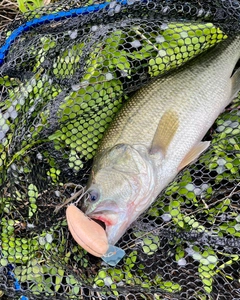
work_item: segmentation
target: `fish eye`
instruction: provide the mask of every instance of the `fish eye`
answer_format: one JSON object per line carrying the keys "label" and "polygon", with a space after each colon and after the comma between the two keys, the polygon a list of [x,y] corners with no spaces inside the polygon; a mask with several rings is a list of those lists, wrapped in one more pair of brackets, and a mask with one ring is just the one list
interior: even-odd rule
{"label": "fish eye", "polygon": [[99,195],[100,197],[99,192],[99,191],[95,189],[93,189],[88,192],[89,194],[89,199],[93,202],[95,202],[99,200]]}

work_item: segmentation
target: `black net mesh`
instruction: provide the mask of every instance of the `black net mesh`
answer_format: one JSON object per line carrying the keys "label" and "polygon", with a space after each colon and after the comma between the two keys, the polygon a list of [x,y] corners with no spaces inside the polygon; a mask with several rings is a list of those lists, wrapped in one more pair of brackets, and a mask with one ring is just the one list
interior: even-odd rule
{"label": "black net mesh", "polygon": [[178,67],[215,44],[239,33],[240,5],[238,1],[135,1],[123,2],[114,1],[102,6],[99,1],[63,1],[24,15],[1,32],[0,39],[2,46],[0,54],[0,206],[1,221],[0,262],[0,293],[8,299],[89,299],[240,299],[239,271],[240,267],[240,185],[239,181],[240,147],[240,101],[237,97],[215,123],[205,138],[212,141],[210,148],[193,164],[180,173],[144,214],[139,217],[117,244],[126,251],[126,256],[114,267],[110,267],[78,246],[68,231],[64,208],[54,212],[57,206],[80,191],[87,183],[94,155],[103,135],[116,113],[134,92],[152,79]]}

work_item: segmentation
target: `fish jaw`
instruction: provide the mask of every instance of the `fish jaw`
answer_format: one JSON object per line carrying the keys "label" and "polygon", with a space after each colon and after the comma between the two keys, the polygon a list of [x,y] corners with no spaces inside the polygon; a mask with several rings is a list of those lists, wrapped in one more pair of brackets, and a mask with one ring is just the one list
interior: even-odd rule
{"label": "fish jaw", "polygon": [[106,227],[109,226],[113,226],[118,223],[119,219],[119,217],[118,217],[120,213],[119,208],[116,202],[111,200],[107,200],[105,201],[98,204],[100,205],[94,206],[83,206],[82,208],[86,215],[93,219],[98,220],[104,223]]}
{"label": "fish jaw", "polygon": [[119,206],[117,202],[113,200],[106,200],[93,207],[89,205],[86,209],[85,214],[89,217],[94,220],[100,221],[105,229],[109,244],[114,245],[120,238],[125,232],[131,223],[131,219],[129,218],[131,214],[127,207]]}
{"label": "fish jaw", "polygon": [[126,231],[130,224],[129,223],[127,212],[118,213],[114,213],[109,211],[104,211],[100,212],[100,211],[88,215],[90,218],[103,222],[105,226],[106,235],[107,235],[108,242],[110,245],[114,245],[121,237]]}

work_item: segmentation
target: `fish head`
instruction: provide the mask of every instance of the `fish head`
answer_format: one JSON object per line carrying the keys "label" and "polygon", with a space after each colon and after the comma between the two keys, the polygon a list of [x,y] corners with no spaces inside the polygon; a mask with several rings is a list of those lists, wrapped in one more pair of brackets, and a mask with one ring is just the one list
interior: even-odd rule
{"label": "fish head", "polygon": [[149,160],[147,148],[143,146],[136,147],[123,144],[119,144],[101,154],[94,163],[91,176],[87,187],[88,195],[84,201],[82,208],[86,215],[95,220],[101,221],[105,224],[105,228],[109,244],[114,245],[125,232],[129,226],[136,218],[148,205],[149,191],[153,186],[153,181],[154,173],[151,161]]}

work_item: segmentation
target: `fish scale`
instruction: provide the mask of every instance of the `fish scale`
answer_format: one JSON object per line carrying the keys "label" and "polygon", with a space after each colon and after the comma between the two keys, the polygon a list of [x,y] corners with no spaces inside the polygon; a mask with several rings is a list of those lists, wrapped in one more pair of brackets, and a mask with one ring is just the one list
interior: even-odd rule
{"label": "fish scale", "polygon": [[[191,117],[193,110],[197,115],[200,109],[208,113],[208,109],[212,107],[213,101],[205,103],[206,93],[206,89],[201,88],[204,84],[210,94],[221,95],[225,100],[221,104],[219,100],[220,107],[214,106],[214,117],[220,113],[230,100],[223,94],[228,92],[225,88],[221,88],[219,80],[222,80],[223,85],[225,80],[219,73],[219,68],[222,68],[224,73],[228,70],[228,80],[239,57],[240,50],[239,45],[240,45],[239,38],[230,43],[228,40],[206,53],[191,61],[181,68],[164,77],[157,79],[152,83],[141,89],[129,100],[117,116],[106,133],[99,148],[99,152],[118,143],[125,143],[130,144],[140,142],[149,146],[151,142],[160,118],[169,106],[177,110],[181,120],[181,115],[187,122],[195,118]],[[210,75],[208,69],[212,65],[216,65]],[[213,87],[219,85],[217,93]],[[193,76],[197,76],[194,82],[192,83]],[[207,109],[203,104],[210,104]],[[211,125],[215,119],[210,120]],[[231,52],[236,51],[235,56]],[[224,58],[229,55],[229,59]],[[187,110],[185,105],[189,106]]]}
{"label": "fish scale", "polygon": [[[202,142],[202,139],[218,116],[236,95],[239,90],[240,82],[239,69],[232,74],[240,56],[240,36],[233,39],[229,39],[178,69],[140,89],[123,107],[111,124],[104,137],[94,161],[92,172],[88,185],[90,196],[84,203],[83,209],[88,216],[99,219],[107,224],[106,231],[109,243],[115,244],[134,220],[149,207],[159,194],[175,177],[181,169],[198,158],[201,153],[209,147],[210,142]],[[98,196],[91,201],[91,192]]]}

